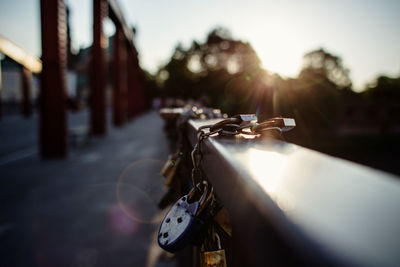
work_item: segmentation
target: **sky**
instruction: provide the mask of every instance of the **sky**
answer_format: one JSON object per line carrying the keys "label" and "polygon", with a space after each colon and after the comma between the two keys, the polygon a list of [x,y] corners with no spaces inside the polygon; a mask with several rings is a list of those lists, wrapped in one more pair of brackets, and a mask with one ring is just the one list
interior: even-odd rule
{"label": "sky", "polygon": [[[270,72],[277,73],[284,77],[296,77],[302,66],[302,58],[305,53],[322,47],[332,53],[341,57],[344,65],[350,69],[350,76],[356,90],[362,90],[367,83],[371,83],[379,75],[400,76],[400,14],[400,1],[394,0],[296,0],[282,0],[278,1],[258,0],[237,1],[233,0],[118,0],[128,23],[138,28],[135,42],[138,48],[141,66],[153,73],[161,66],[167,62],[177,44],[181,43],[184,47],[189,47],[193,40],[204,41],[208,33],[216,26],[224,26],[230,30],[234,38],[249,42],[258,54],[264,67]],[[0,34],[35,55],[40,56],[41,52],[40,41],[40,17],[39,0],[0,0]],[[66,0],[71,10],[71,31],[74,49],[92,44],[92,0]],[[115,30],[111,20],[104,20],[105,32],[110,36]]]}

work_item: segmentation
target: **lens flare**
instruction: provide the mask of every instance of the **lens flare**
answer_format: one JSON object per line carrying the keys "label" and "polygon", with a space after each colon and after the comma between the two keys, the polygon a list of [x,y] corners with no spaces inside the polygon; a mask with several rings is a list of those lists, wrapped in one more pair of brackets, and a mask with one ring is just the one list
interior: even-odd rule
{"label": "lens flare", "polygon": [[109,207],[107,216],[109,223],[110,226],[113,231],[122,235],[130,235],[135,234],[138,230],[140,226],[140,224],[129,217],[127,215],[122,209],[120,205],[115,204]]}
{"label": "lens flare", "polygon": [[117,183],[117,200],[120,208],[128,217],[138,223],[145,224],[149,224],[158,223],[159,221],[156,216],[158,210],[157,203],[166,190],[164,186],[164,180],[160,174],[163,163],[161,160],[148,158],[136,161],[126,167],[122,172]]}

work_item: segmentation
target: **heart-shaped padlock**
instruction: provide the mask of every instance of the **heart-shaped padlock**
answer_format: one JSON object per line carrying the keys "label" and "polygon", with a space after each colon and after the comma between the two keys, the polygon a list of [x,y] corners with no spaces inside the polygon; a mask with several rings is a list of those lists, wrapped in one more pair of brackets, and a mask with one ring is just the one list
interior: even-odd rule
{"label": "heart-shaped padlock", "polygon": [[174,253],[193,242],[197,237],[201,230],[204,223],[201,219],[196,216],[206,199],[208,191],[208,187],[207,182],[203,181],[203,192],[199,200],[190,201],[196,190],[199,190],[200,183],[195,187],[186,195],[182,197],[174,204],[165,217],[160,226],[158,236],[158,243],[160,247],[169,252]]}

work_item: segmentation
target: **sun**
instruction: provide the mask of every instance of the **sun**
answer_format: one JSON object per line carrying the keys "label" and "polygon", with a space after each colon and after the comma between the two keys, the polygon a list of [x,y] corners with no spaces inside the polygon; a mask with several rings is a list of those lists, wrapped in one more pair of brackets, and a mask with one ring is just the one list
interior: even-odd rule
{"label": "sun", "polygon": [[269,26],[265,29],[266,35],[259,34],[250,40],[250,42],[258,55],[262,63],[262,67],[267,70],[285,77],[296,77],[300,70],[302,65],[302,58],[304,53],[309,50],[305,42],[305,36],[303,33],[295,31],[289,24],[282,23],[273,25],[280,25],[278,26]]}

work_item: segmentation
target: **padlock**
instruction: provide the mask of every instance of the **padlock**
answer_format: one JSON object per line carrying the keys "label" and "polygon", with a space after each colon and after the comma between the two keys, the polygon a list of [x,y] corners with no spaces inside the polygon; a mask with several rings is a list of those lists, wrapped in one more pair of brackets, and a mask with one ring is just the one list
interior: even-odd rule
{"label": "padlock", "polygon": [[165,177],[168,177],[168,174],[171,170],[176,164],[177,159],[181,156],[181,152],[178,151],[173,154],[171,154],[168,158],[168,159],[163,166],[160,172],[161,175]]}
{"label": "padlock", "polygon": [[276,117],[260,123],[259,124],[255,126],[253,130],[257,132],[260,132],[264,130],[268,130],[272,129],[277,128],[282,132],[290,131],[292,129],[296,126],[295,120],[291,118],[286,118]]}
{"label": "padlock", "polygon": [[231,118],[235,118],[239,119],[238,123],[244,123],[257,122],[258,118],[256,114],[238,114],[240,115],[236,115]]}
{"label": "padlock", "polygon": [[172,167],[171,162],[172,155],[170,155],[167,160],[164,164],[160,172],[161,175],[165,177],[169,171],[171,167]]}
{"label": "padlock", "polygon": [[[236,115],[230,118],[227,118],[216,123],[210,127],[210,132],[213,132],[219,129],[225,125],[229,124],[234,125],[240,125],[252,123],[256,122],[258,119],[257,115],[255,114],[238,114],[240,115]],[[226,131],[229,132],[231,131]]]}
{"label": "padlock", "polygon": [[172,166],[169,171],[167,175],[166,176],[165,186],[170,187],[173,182],[174,178],[176,174],[177,169],[181,161],[181,156],[178,156],[175,160],[171,162]]}
{"label": "padlock", "polygon": [[[194,242],[198,237],[204,224],[204,222],[198,217],[196,215],[199,210],[204,205],[208,195],[208,183],[205,181],[196,185],[190,192],[179,199],[172,207],[165,217],[160,226],[158,236],[158,243],[160,247],[169,252],[173,253],[181,249]],[[195,200],[197,190],[203,190],[199,200]]]}
{"label": "padlock", "polygon": [[[203,267],[227,267],[225,250],[223,248],[222,250],[220,239],[217,233],[214,233],[214,238],[217,243],[217,249],[212,251],[206,251],[202,251],[200,257],[200,265]],[[204,250],[204,245],[202,249],[203,250]]]}

